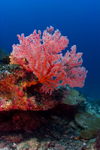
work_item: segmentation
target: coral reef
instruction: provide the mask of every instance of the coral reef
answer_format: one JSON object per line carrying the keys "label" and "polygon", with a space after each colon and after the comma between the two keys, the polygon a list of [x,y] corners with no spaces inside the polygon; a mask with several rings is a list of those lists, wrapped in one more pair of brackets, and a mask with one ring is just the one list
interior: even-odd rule
{"label": "coral reef", "polygon": [[47,30],[44,30],[42,38],[41,37],[41,31],[38,31],[38,35],[35,29],[33,33],[28,36],[26,38],[23,33],[21,36],[17,35],[19,39],[20,43],[21,44],[13,45],[13,50],[10,57],[11,63],[12,64],[18,64],[25,67],[23,59],[24,59],[28,62],[28,66],[27,71],[31,71],[37,77],[37,81],[31,82],[30,85],[35,85],[39,83],[43,84],[42,85],[41,90],[42,88],[42,92],[48,93],[51,95],[55,88],[57,91],[58,86],[60,85],[64,86],[68,84],[71,87],[83,87],[84,85],[84,81],[86,77],[87,72],[85,68],[81,66],[83,61],[81,57],[82,57],[82,53],[77,53],[76,55],[76,47],[75,45],[71,47],[71,52],[67,51],[65,55],[66,56],[62,56],[62,50],[64,50],[67,46],[69,41],[68,41],[67,37],[61,36],[61,34],[59,30],[57,30],[52,34],[51,35],[51,31],[53,31],[53,27],[49,27],[51,28],[47,28]]}
{"label": "coral reef", "polygon": [[63,96],[63,100],[65,104],[72,105],[78,105],[82,102],[85,102],[86,100],[86,98],[81,96],[79,92],[73,89],[69,92],[69,93],[68,95],[65,91],[65,95]]}
{"label": "coral reef", "polygon": [[19,111],[9,111],[7,115],[6,111],[4,111],[1,113],[0,114],[0,132],[9,131],[24,131],[28,132],[34,130],[38,128],[42,125],[46,124],[47,123],[46,119],[37,112],[31,111],[21,111],[17,110]]}
{"label": "coral reef", "polygon": [[75,117],[75,120],[79,126],[80,125],[83,129],[80,131],[80,135],[83,139],[87,139],[94,138],[96,136],[98,131],[99,131],[100,127],[100,118],[96,116],[86,112],[82,113],[77,113]]}
{"label": "coral reef", "polygon": [[9,56],[9,53],[0,47],[0,63],[3,63],[3,59],[5,56]]}
{"label": "coral reef", "polygon": [[[76,47],[75,45],[71,47],[71,52],[67,51],[65,55],[66,56],[62,56],[62,52],[68,44],[68,40],[67,37],[61,36],[60,30],[56,30],[53,34],[53,27],[51,27],[46,30],[44,30],[42,38],[41,37],[41,31],[38,31],[38,35],[35,29],[32,35],[31,33],[28,37],[24,37],[24,34],[18,36],[20,43],[21,44],[13,45],[13,50],[10,57],[10,63],[7,68],[3,70],[1,68],[0,77],[0,111],[6,111],[14,109],[15,110],[31,110],[33,111],[46,110],[50,109],[54,107],[58,104],[62,102],[64,97],[68,96],[68,91],[66,87],[66,85],[68,85],[72,87],[83,87],[87,72],[85,68],[81,67],[82,63],[82,53],[77,53],[76,55]],[[57,88],[64,85],[66,92],[63,91],[62,88]]]}
{"label": "coral reef", "polygon": [[[16,65],[16,67],[13,65],[9,65],[6,69],[6,71],[1,72],[0,89],[0,110],[3,111],[7,111],[12,109],[23,110],[31,110],[35,111],[51,109],[52,108],[56,105],[61,102],[62,96],[58,89],[57,93],[55,90],[54,96],[52,95],[49,96],[49,95],[40,92],[41,84],[33,85],[29,86],[29,84],[35,80],[36,80],[36,78],[32,73],[28,74],[25,70],[26,69],[20,68],[20,66]],[[60,99],[57,99],[57,95],[58,95]]]}
{"label": "coral reef", "polygon": [[3,57],[3,64],[9,64],[10,63],[10,59],[8,55],[7,55]]}

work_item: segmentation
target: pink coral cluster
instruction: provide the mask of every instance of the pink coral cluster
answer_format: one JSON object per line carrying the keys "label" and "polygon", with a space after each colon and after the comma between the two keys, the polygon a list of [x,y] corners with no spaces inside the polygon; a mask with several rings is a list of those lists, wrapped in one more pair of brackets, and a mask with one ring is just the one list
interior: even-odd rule
{"label": "pink coral cluster", "polygon": [[19,39],[20,43],[21,44],[13,45],[13,50],[11,56],[11,63],[13,64],[26,65],[21,61],[24,57],[27,61],[28,63],[27,72],[29,68],[38,79],[37,81],[31,83],[31,85],[36,85],[34,84],[41,83],[42,85],[42,90],[43,92],[52,94],[53,91],[60,85],[64,86],[68,84],[71,87],[83,87],[87,72],[85,68],[81,67],[82,63],[82,53],[77,53],[76,55],[76,47],[75,45],[71,47],[71,51],[67,51],[64,57],[62,54],[62,50],[64,50],[67,46],[69,41],[68,40],[66,36],[61,36],[60,30],[56,30],[53,34],[53,27],[49,27],[51,28],[47,28],[47,30],[44,30],[42,38],[41,37],[41,32],[39,29],[38,34],[35,29],[34,32],[28,36],[26,38],[23,33],[21,36],[17,35]]}

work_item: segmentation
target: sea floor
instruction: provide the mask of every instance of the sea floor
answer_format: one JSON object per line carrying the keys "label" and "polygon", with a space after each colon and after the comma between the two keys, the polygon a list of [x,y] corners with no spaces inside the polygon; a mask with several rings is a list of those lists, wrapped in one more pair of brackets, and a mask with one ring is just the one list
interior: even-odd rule
{"label": "sea floor", "polygon": [[[70,120],[67,116],[62,115],[64,116],[59,115],[56,113],[51,113],[46,114],[46,116],[43,114],[44,117],[46,117],[47,123],[43,125],[39,128],[33,131],[26,131],[28,132],[22,131],[15,131],[11,132],[11,131],[0,132],[0,150],[96,150],[96,139],[97,137],[87,140],[81,138],[79,134],[80,130],[80,127],[75,125],[73,125],[74,118],[73,116]],[[100,108],[98,105],[93,102],[87,102],[87,106],[89,111],[94,112],[100,117],[100,111],[99,113]],[[97,108],[98,106],[98,110]],[[99,150],[98,148],[97,150]]]}

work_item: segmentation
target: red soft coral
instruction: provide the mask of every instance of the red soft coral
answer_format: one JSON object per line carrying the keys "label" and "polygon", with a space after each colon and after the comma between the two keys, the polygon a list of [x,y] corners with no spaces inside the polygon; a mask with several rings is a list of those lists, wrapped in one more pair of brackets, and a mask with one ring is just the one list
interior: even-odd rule
{"label": "red soft coral", "polygon": [[15,63],[14,58],[24,58],[28,61],[28,65],[31,70],[33,73],[38,79],[38,81],[31,83],[34,84],[41,83],[42,85],[42,90],[43,92],[52,94],[52,92],[55,88],[56,90],[58,86],[61,85],[65,86],[67,84],[72,87],[81,87],[84,85],[84,81],[86,77],[87,72],[84,67],[81,67],[82,63],[82,57],[81,59],[82,53],[77,53],[76,55],[76,46],[72,46],[71,51],[72,52],[67,51],[67,53],[63,57],[61,51],[65,49],[65,47],[67,47],[69,41],[68,41],[67,37],[63,36],[61,36],[61,34],[58,29],[52,35],[53,31],[53,27],[49,27],[51,28],[47,28],[47,30],[44,30],[42,38],[41,37],[41,31],[38,31],[38,34],[37,34],[35,29],[33,33],[26,37],[25,38],[23,33],[20,37],[20,35],[17,35],[19,39],[20,43],[21,44],[13,45],[13,49],[11,59],[11,63]]}

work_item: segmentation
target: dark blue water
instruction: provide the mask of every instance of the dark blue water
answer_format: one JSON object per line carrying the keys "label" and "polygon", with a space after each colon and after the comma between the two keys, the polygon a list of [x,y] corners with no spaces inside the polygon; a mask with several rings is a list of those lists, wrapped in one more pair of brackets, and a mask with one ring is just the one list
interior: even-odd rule
{"label": "dark blue water", "polygon": [[83,52],[83,61],[84,59],[83,66],[87,67],[88,73],[86,80],[85,85],[82,89],[79,90],[81,91],[85,94],[94,99],[100,99],[100,44],[100,0],[0,0],[0,46],[4,49],[10,53],[12,50],[12,44],[16,44],[18,43],[17,36],[15,35],[19,34],[24,33],[26,36],[33,32],[34,29],[41,30],[43,31],[48,26],[52,25],[55,29],[59,29],[61,31],[62,35],[68,36],[69,41],[69,45],[68,50],[71,46],[75,44],[77,45],[77,52]]}

